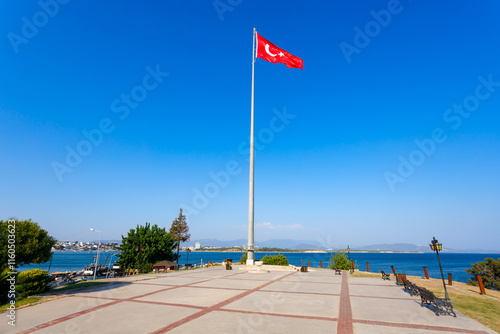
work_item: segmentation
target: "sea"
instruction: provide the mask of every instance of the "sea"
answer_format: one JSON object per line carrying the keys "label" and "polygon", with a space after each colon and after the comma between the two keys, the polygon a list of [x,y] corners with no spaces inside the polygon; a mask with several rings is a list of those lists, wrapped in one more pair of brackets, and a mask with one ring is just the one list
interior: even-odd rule
{"label": "sea", "polygon": [[[391,265],[397,272],[415,276],[424,276],[423,267],[426,267],[430,277],[435,278],[441,278],[438,260],[435,253],[351,253],[350,257],[361,271],[367,271],[367,263],[370,271],[379,273],[383,270],[388,273],[392,273]],[[54,272],[79,271],[91,263],[96,255],[96,252],[80,251],[54,251],[52,260],[46,263],[25,265],[18,269],[22,271],[37,268]],[[471,276],[464,269],[471,268],[472,264],[488,258],[500,259],[500,254],[440,253],[440,257],[444,275],[446,281],[450,272],[453,280],[466,283]],[[206,252],[195,251],[187,253],[182,251],[178,264],[205,264],[209,261],[220,263],[229,258],[235,263],[239,261],[243,253],[239,252]],[[290,264],[297,266],[303,265],[308,266],[310,261],[311,267],[319,267],[321,263],[323,268],[327,268],[331,253],[283,252]],[[100,252],[100,265],[112,264],[119,259],[116,255],[120,252]],[[267,254],[274,255],[279,253],[267,252],[256,252],[256,260]]]}

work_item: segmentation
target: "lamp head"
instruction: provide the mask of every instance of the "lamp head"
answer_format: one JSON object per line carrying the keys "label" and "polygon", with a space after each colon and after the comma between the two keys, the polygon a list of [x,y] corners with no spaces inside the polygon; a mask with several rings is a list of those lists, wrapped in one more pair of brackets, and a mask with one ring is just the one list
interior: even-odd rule
{"label": "lamp head", "polygon": [[432,238],[430,246],[432,250],[438,252],[442,250],[442,244],[438,242],[438,241],[434,236],[433,239]]}

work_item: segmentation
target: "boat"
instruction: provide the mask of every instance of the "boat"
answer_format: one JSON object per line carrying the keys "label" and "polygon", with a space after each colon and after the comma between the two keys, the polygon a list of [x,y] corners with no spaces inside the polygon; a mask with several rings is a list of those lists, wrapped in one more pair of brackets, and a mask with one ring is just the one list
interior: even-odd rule
{"label": "boat", "polygon": [[86,279],[83,276],[83,271],[69,271],[67,272],[54,272],[50,274],[51,280],[52,281],[48,284],[53,288],[75,283]]}
{"label": "boat", "polygon": [[84,276],[94,276],[94,270],[96,271],[95,276],[100,277],[105,275],[108,271],[108,267],[102,265],[98,265],[96,259],[95,255],[92,261],[89,265],[85,266],[83,273]]}

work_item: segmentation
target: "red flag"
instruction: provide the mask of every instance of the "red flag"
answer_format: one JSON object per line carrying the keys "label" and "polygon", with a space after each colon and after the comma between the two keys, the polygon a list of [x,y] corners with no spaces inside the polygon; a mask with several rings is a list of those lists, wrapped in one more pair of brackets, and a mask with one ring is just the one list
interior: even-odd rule
{"label": "red flag", "polygon": [[273,63],[284,63],[287,67],[292,68],[299,68],[303,70],[303,60],[276,46],[265,39],[257,33],[257,57],[261,58]]}

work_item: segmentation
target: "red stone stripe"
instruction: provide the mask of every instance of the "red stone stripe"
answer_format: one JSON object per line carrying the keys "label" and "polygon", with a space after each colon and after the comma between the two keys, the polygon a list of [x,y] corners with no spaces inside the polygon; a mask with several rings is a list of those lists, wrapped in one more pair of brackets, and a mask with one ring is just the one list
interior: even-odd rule
{"label": "red stone stripe", "polygon": [[338,318],[324,317],[315,316],[299,315],[285,314],[275,313],[271,313],[252,311],[246,311],[221,308],[218,311],[247,314],[253,314],[269,316],[273,316],[290,318],[294,318],[312,320],[336,321],[338,321]]}
{"label": "red stone stripe", "polygon": [[77,317],[97,310],[103,308],[122,302],[120,301],[114,301],[109,303],[90,308],[82,311],[65,316],[48,322],[42,324],[26,330],[18,333],[19,334],[26,334],[30,333],[49,327],[60,323],[66,321],[70,320]]}
{"label": "red stone stripe", "polygon": [[395,285],[377,284],[358,283],[357,283],[353,283],[350,285],[357,286],[369,286],[384,287],[397,288],[401,288],[401,286]]}
{"label": "red stone stripe", "polygon": [[420,298],[407,298],[389,297],[376,296],[360,295],[350,295],[350,297],[363,298],[369,298],[382,299],[395,300],[399,300],[414,301],[418,300],[420,304]]}
{"label": "red stone stripe", "polygon": [[330,293],[324,293],[312,292],[294,291],[273,290],[272,290],[267,289],[262,291],[269,292],[278,293],[297,294],[313,295],[330,296],[340,296],[340,294]]}
{"label": "red stone stripe", "polygon": [[338,285],[342,283],[330,282],[325,282],[321,281],[317,282],[308,281],[292,280],[288,280],[281,283],[297,283],[314,284],[323,284],[334,285]]}
{"label": "red stone stripe", "polygon": [[205,306],[201,306],[186,304],[170,303],[166,302],[150,301],[138,300],[134,299],[135,297],[123,299],[106,297],[90,296],[66,296],[68,297],[87,298],[92,299],[109,300],[123,302],[130,302],[147,304],[164,305],[169,306],[182,307],[199,309],[203,309],[207,308]]}
{"label": "red stone stripe", "polygon": [[438,331],[458,333],[477,334],[489,334],[485,331],[466,329],[449,327],[439,326],[423,325],[415,324],[397,323],[377,321],[368,320],[364,320],[358,319],[360,320],[353,320],[354,323],[357,323],[370,325],[391,327],[404,328],[419,329],[433,331]]}
{"label": "red stone stripe", "polygon": [[342,278],[340,298],[339,313],[339,320],[337,326],[337,334],[353,334],[353,328],[352,313],[349,294],[349,287],[347,279],[347,272],[342,270]]}
{"label": "red stone stripe", "polygon": [[240,294],[221,302],[182,319],[171,324],[152,333],[155,334],[159,334],[166,333],[182,325],[201,317],[202,316],[211,312],[218,310],[227,305],[231,303],[247,296],[254,292],[258,291],[267,286],[283,279],[292,275],[297,272],[293,272],[291,273],[277,278],[251,290],[246,291]]}
{"label": "red stone stripe", "polygon": [[[182,287],[187,287],[192,284],[196,284],[209,281],[218,278],[216,277],[204,280],[199,282],[182,285],[174,286],[162,289],[141,295],[132,297],[127,299],[117,299],[109,303],[98,306],[91,308],[78,312],[44,323],[21,332],[22,334],[31,333],[35,331],[55,325],[65,321],[70,320],[79,316],[95,311],[95,310],[103,308],[127,301],[135,301],[135,299],[144,297],[165,291]],[[82,296],[68,295],[68,297],[93,297],[91,296]],[[108,298],[94,297],[97,299],[103,299],[107,300],[109,299],[113,300],[112,298]],[[232,276],[240,274],[240,273],[229,275]],[[185,305],[183,306],[190,307]]]}
{"label": "red stone stripe", "polygon": [[130,299],[126,299],[128,300],[124,300],[124,302],[130,302],[146,304],[150,304],[161,305],[179,307],[183,307],[188,308],[199,309],[201,310],[207,308],[204,306],[200,306],[187,304],[169,303],[165,302],[149,301],[136,300]]}

